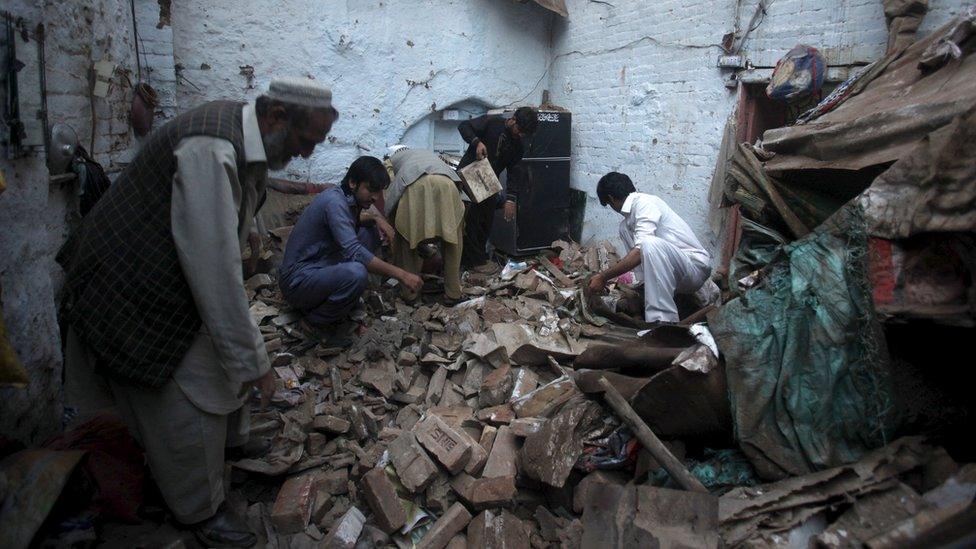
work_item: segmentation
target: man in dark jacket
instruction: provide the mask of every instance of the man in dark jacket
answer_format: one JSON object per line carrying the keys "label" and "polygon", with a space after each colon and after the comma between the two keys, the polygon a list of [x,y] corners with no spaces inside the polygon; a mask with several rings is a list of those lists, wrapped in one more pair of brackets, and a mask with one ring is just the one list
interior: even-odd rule
{"label": "man in dark jacket", "polygon": [[487,158],[497,176],[508,170],[508,180],[504,196],[491,197],[478,204],[471,203],[465,219],[464,247],[462,253],[462,268],[467,269],[484,265],[488,259],[486,248],[494,217],[494,211],[503,201],[505,219],[510,220],[514,218],[522,178],[518,168],[523,156],[522,137],[534,134],[538,124],[538,116],[536,110],[530,107],[519,107],[510,119],[499,115],[486,115],[462,122],[458,127],[461,136],[469,145],[459,165],[460,169],[478,160]]}

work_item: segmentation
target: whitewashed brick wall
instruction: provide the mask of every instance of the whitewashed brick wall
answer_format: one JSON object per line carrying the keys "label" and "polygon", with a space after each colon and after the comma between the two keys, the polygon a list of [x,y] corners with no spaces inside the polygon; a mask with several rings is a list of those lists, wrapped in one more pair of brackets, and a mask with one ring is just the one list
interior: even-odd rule
{"label": "whitewashed brick wall", "polygon": [[[7,190],[0,195],[0,271],[3,314],[9,340],[30,374],[30,384],[24,389],[0,388],[0,434],[35,444],[60,430],[62,414],[62,371],[61,346],[56,316],[55,297],[61,283],[61,270],[53,260],[66,235],[72,213],[77,207],[76,184],[64,188],[50,184],[43,151],[39,147],[27,157],[10,160],[0,156],[0,167],[7,181]],[[82,142],[109,171],[118,170],[131,154],[132,135],[128,128],[128,108],[131,94],[122,73],[134,70],[129,3],[121,0],[98,0],[71,2],[8,0],[1,7],[29,23],[30,28],[43,22],[46,30],[47,101],[50,123],[68,123],[76,132]],[[37,71],[24,70],[19,78],[23,97],[21,117],[31,123],[31,142],[42,143],[40,126],[35,117],[39,106]],[[111,58],[119,67],[107,98],[90,99],[88,73],[94,61]],[[18,42],[18,57],[36,66],[36,44]],[[94,149],[91,145],[93,117],[95,122]]]}
{"label": "whitewashed brick wall", "polygon": [[[574,111],[572,186],[589,194],[582,239],[616,239],[619,215],[600,207],[595,197],[596,181],[608,171],[623,171],[633,178],[639,190],[660,195],[687,220],[706,245],[715,246],[707,224],[707,193],[725,123],[735,104],[735,92],[722,85],[729,73],[715,67],[722,36],[734,29],[735,2],[731,0],[700,2],[621,0],[568,0],[570,19],[555,27],[550,85],[554,102]],[[770,67],[796,43],[805,43],[822,49],[831,65],[868,62],[883,54],[887,37],[881,0],[773,0],[762,23],[750,35],[743,52],[757,67]],[[924,34],[944,23],[966,3],[959,0],[931,0],[931,10],[920,31]],[[758,0],[742,0],[741,27],[747,26]]]}
{"label": "whitewashed brick wall", "polygon": [[[534,4],[514,4],[508,1],[396,0],[355,0],[328,2],[255,0],[242,10],[239,2],[190,0],[174,5],[173,22],[175,59],[182,68],[177,101],[182,109],[212,99],[252,99],[265,90],[272,79],[281,76],[306,76],[331,87],[340,116],[327,142],[318,148],[310,160],[295,159],[287,169],[291,174],[316,181],[338,181],[354,158],[364,154],[382,156],[388,146],[398,143],[409,127],[432,112],[463,101],[475,101],[490,107],[539,102],[549,51],[550,26],[554,15]],[[252,88],[241,73],[244,66],[253,68]]]}

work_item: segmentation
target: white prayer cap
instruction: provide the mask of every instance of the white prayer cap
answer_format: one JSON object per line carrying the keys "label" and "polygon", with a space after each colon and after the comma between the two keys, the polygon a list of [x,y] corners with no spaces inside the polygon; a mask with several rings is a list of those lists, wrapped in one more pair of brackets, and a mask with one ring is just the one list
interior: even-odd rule
{"label": "white prayer cap", "polygon": [[317,84],[305,78],[279,78],[273,80],[266,95],[271,99],[286,103],[318,109],[331,109],[332,92],[329,88]]}

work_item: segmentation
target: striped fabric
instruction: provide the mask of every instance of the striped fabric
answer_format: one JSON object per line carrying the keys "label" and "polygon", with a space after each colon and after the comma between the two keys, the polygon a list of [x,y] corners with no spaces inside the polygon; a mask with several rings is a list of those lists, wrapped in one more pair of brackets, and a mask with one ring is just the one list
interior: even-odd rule
{"label": "striped fabric", "polygon": [[[188,349],[201,324],[189,286],[182,272],[171,230],[172,181],[176,168],[174,150],[183,138],[203,135],[229,140],[235,149],[239,174],[243,169],[242,103],[219,101],[205,104],[180,115],[153,133],[134,159],[85,218],[82,224],[59,251],[57,260],[66,270],[64,316],[96,358],[102,372],[143,386],[158,387],[168,380]],[[211,184],[208,180],[191,184]]]}

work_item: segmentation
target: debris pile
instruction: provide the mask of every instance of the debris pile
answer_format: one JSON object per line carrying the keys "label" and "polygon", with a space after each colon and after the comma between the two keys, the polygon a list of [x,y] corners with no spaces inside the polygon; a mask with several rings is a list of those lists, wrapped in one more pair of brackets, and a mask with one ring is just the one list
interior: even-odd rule
{"label": "debris pile", "polygon": [[[354,316],[363,322],[357,342],[349,349],[325,348],[306,339],[298,328],[299,316],[287,308],[270,277],[259,273],[246,282],[252,298],[251,313],[265,337],[278,380],[272,410],[253,412],[251,435],[272,440],[265,456],[232,462],[236,504],[248,506],[246,515],[273,546],[289,537],[289,543],[351,547],[364,538],[376,545],[477,546],[579,545],[584,528],[580,517],[593,485],[607,482],[624,485],[643,451],[629,429],[585,387],[606,375],[631,398],[657,373],[678,362],[698,365],[694,376],[705,377],[718,358],[693,352],[703,347],[687,329],[673,327],[669,347],[649,347],[662,356],[649,363],[637,352],[630,371],[642,378],[572,367],[582,354],[623,352],[619,343],[636,338],[635,330],[612,325],[599,312],[612,314],[626,287],[615,288],[608,297],[587,299],[580,290],[587,275],[610,265],[618,257],[609,242],[588,248],[558,240],[553,256],[543,255],[487,273],[469,272],[463,284],[466,300],[450,308],[436,303],[404,303],[395,287],[383,286],[367,294],[364,309]],[[649,333],[636,346],[659,345]],[[277,491],[266,478],[285,479]],[[658,466],[645,463],[643,475]]]}

